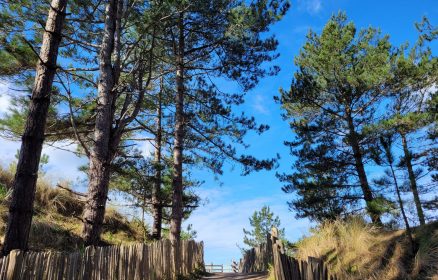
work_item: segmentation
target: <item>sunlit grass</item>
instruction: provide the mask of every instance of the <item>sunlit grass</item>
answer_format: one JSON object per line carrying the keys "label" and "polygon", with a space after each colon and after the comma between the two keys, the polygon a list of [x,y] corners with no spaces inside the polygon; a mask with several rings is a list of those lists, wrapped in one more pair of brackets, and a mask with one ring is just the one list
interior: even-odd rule
{"label": "sunlit grass", "polygon": [[[67,251],[79,249],[83,246],[81,237],[82,225],[81,217],[84,204],[83,200],[74,195],[68,191],[52,186],[51,182],[43,176],[40,176],[37,183],[34,206],[34,215],[30,235],[29,245],[31,249],[53,249]],[[143,229],[135,222],[129,220],[114,209],[108,206],[105,216],[104,225],[102,235],[102,242],[109,244],[116,244],[136,242],[141,242],[143,239]],[[2,244],[7,221],[8,207],[13,177],[13,170],[7,170],[0,168],[0,241]],[[64,181],[63,186],[69,187],[68,183]]]}
{"label": "sunlit grass", "polygon": [[418,244],[419,249],[415,256],[409,253],[409,244],[403,230],[391,231],[376,228],[366,223],[363,219],[356,217],[345,221],[339,220],[325,223],[311,230],[311,234],[297,243],[296,258],[305,260],[309,256],[322,257],[329,266],[330,271],[345,279],[424,279],[420,277],[438,277],[438,231],[436,225],[416,230],[415,239]]}

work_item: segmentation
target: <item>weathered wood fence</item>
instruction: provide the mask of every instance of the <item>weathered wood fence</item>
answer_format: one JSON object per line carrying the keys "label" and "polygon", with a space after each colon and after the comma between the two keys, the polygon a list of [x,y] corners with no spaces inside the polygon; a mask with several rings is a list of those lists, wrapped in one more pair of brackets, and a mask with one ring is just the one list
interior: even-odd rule
{"label": "weathered wood fence", "polygon": [[272,243],[270,235],[268,235],[266,242],[258,246],[246,251],[243,257],[241,260],[239,268],[239,272],[244,273],[248,273],[266,271],[268,270],[270,264],[273,262]]}
{"label": "weathered wood fence", "polygon": [[267,271],[270,265],[272,265],[274,270],[275,280],[337,280],[336,276],[329,274],[327,267],[321,259],[310,257],[306,260],[299,261],[285,253],[284,246],[278,238],[278,230],[274,227],[272,230],[272,234],[268,234],[266,243],[246,251],[240,263],[240,272],[247,273]]}
{"label": "weathered wood fence", "polygon": [[303,260],[299,261],[292,257],[285,254],[283,243],[278,238],[278,230],[274,227],[272,230],[271,238],[273,258],[273,266],[276,280],[337,280],[336,275],[330,275],[328,270],[322,259],[312,257],[308,257],[307,261]]}
{"label": "weathered wood fence", "polygon": [[25,252],[14,250],[7,256],[0,259],[0,280],[34,279],[38,280],[104,280],[108,279],[127,280],[156,280],[175,279],[177,274],[188,275],[199,268],[203,270],[203,243],[197,243],[192,240],[179,242],[176,247],[177,256],[172,254],[172,245],[169,239],[148,244],[140,244],[102,247],[87,247],[84,252],[65,253],[52,251],[38,252]]}

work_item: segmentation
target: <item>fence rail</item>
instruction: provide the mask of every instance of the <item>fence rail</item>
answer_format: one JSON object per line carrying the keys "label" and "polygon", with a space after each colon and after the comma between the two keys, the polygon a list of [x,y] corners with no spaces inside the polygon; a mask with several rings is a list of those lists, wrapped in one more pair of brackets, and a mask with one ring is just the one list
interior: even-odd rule
{"label": "fence rail", "polygon": [[205,269],[205,272],[214,273],[237,273],[238,271],[238,269],[234,268],[232,265],[230,266],[225,265],[221,264],[206,264],[204,265]]}
{"label": "fence rail", "polygon": [[205,268],[206,272],[224,272],[224,266],[222,264],[220,265],[209,264],[205,264]]}
{"label": "fence rail", "polygon": [[27,279],[32,280],[107,280],[117,279],[124,280],[175,279],[177,274],[188,275],[198,268],[203,268],[203,243],[197,243],[192,240],[188,241],[183,241],[173,244],[167,239],[149,244],[140,244],[100,247],[87,247],[84,252],[63,253],[50,251],[42,252],[25,252],[14,250],[7,256],[0,259],[0,280],[9,280]]}

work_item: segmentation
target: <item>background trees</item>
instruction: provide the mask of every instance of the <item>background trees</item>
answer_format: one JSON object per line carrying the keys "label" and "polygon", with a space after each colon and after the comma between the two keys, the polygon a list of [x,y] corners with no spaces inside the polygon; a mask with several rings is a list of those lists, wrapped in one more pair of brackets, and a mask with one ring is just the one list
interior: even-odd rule
{"label": "background trees", "polygon": [[[88,158],[88,192],[83,214],[83,237],[85,244],[98,244],[103,222],[110,184],[139,201],[143,195],[142,209],[147,203],[154,216],[153,238],[160,239],[163,219],[171,218],[171,239],[179,240],[182,220],[198,203],[198,198],[189,189],[198,182],[188,177],[191,166],[205,167],[220,175],[225,161],[229,160],[242,165],[244,175],[254,170],[271,169],[277,159],[258,160],[254,156],[237,154],[234,143],[246,147],[243,138],[248,131],[264,132],[269,126],[256,124],[253,117],[234,114],[235,107],[243,103],[244,94],[256,85],[260,78],[278,73],[278,67],[261,65],[276,58],[277,41],[274,36],[264,36],[271,25],[280,20],[289,7],[288,1],[200,1],[193,3],[182,1],[147,1],[109,0],[105,1],[76,1],[71,4],[66,14],[63,42],[60,46],[58,64],[53,86],[57,99],[47,108],[49,126],[38,132],[55,141],[68,141],[78,145],[76,153]],[[2,1],[2,28],[13,35],[1,37],[0,67],[5,75],[13,75],[24,89],[31,87],[28,77],[33,75],[32,62],[37,62],[36,53],[32,51],[38,43],[37,36],[30,33],[23,27],[40,23],[42,3],[28,3],[24,1],[22,6]],[[13,99],[14,110],[1,121],[4,136],[19,138],[25,126],[21,120],[29,113],[26,95]],[[143,141],[153,142],[155,156],[152,161],[145,155],[139,156],[133,148]],[[217,84],[224,80],[233,80],[241,86],[241,92],[223,92]],[[7,20],[18,18],[19,14],[25,23]],[[173,178],[170,188],[168,178]],[[149,170],[153,170],[154,176],[150,176]],[[32,16],[31,10],[39,11]],[[20,25],[14,33],[10,31]]]}
{"label": "background trees", "polygon": [[[370,28],[358,32],[352,22],[348,22],[345,14],[340,13],[330,19],[319,36],[311,31],[307,37],[307,41],[295,61],[299,68],[295,75],[290,91],[282,91],[280,100],[290,122],[291,127],[297,134],[296,141],[286,143],[293,148],[293,153],[307,161],[305,166],[299,166],[304,173],[280,177],[283,181],[291,180],[295,183],[284,188],[287,192],[311,187],[316,183],[320,189],[331,189],[333,197],[351,205],[361,199],[365,200],[367,211],[374,223],[381,223],[379,210],[364,167],[368,157],[367,146],[370,141],[362,132],[363,127],[373,121],[378,103],[388,91],[385,81],[390,77],[392,54],[387,37],[382,37],[376,29]],[[330,205],[335,211],[335,216],[340,209],[336,205]],[[303,196],[304,199],[314,199],[316,196]],[[312,174],[318,174],[315,181]],[[303,199],[299,201],[306,203]]]}
{"label": "background trees", "polygon": [[[429,154],[429,150],[436,146],[434,142],[429,140],[427,136],[421,130],[431,126],[433,123],[430,113],[427,109],[427,105],[436,80],[437,59],[433,57],[431,51],[420,39],[415,46],[409,51],[401,47],[394,72],[392,96],[390,96],[392,103],[382,124],[386,130],[391,129],[395,130],[400,139],[403,152],[400,165],[404,167],[409,183],[409,188],[412,193],[418,218],[421,225],[425,225],[425,217],[420,196],[420,192],[427,193],[427,187],[417,184],[421,177],[428,176],[421,164],[425,155]],[[410,146],[414,139],[421,139],[423,145],[417,145],[414,153]]]}
{"label": "background trees", "polygon": [[[261,77],[274,74],[279,70],[275,67],[267,69],[261,64],[270,61],[276,57],[275,51],[277,43],[274,37],[263,38],[262,34],[268,31],[270,26],[281,18],[289,7],[288,1],[255,1],[249,4],[244,1],[200,1],[188,3],[184,1],[178,1],[169,6],[172,15],[167,23],[162,43],[165,47],[167,58],[173,72],[170,76],[175,89],[173,114],[174,118],[172,157],[173,157],[173,205],[171,225],[171,240],[179,239],[181,227],[182,209],[183,162],[198,162],[216,173],[221,173],[224,161],[229,160],[237,162],[245,168],[245,172],[273,167],[275,160],[258,160],[251,156],[237,155],[233,143],[244,145],[243,136],[251,129],[262,133],[268,126],[257,126],[253,118],[242,115],[236,116],[231,107],[239,105],[243,102],[244,93],[255,86]],[[242,88],[241,93],[230,93],[222,91],[218,83],[222,79],[236,81]]]}
{"label": "background trees", "polygon": [[[87,171],[89,190],[83,218],[84,224],[83,236],[87,244],[98,244],[110,186],[129,196],[136,205],[155,218],[151,232],[144,235],[159,239],[162,235],[162,225],[171,224],[171,239],[179,240],[182,221],[199,202],[190,189],[199,182],[188,175],[193,168],[205,168],[222,175],[224,164],[231,162],[241,166],[243,173],[276,167],[276,158],[260,159],[241,151],[248,146],[244,139],[248,132],[264,133],[269,126],[256,124],[254,117],[238,112],[247,92],[255,87],[261,78],[278,73],[278,68],[270,63],[277,57],[277,39],[268,32],[272,25],[282,18],[289,6],[288,1],[147,1],[109,0],[104,1],[75,1],[70,4],[66,16],[52,86],[52,102],[39,117],[47,118],[48,127],[39,130],[39,135],[54,141],[67,141],[78,145],[76,153],[90,159]],[[412,48],[391,46],[388,37],[371,28],[359,32],[343,13],[331,18],[321,34],[311,33],[296,60],[299,67],[289,92],[283,91],[280,100],[296,136],[288,144],[296,160],[292,174],[280,175],[286,192],[295,192],[299,195],[290,203],[300,216],[321,221],[360,212],[365,209],[375,224],[380,224],[380,216],[406,206],[405,224],[426,223],[429,209],[436,207],[436,200],[429,195],[436,187],[436,98],[437,62],[427,44],[436,38],[436,30],[425,20],[420,26],[420,41]],[[25,116],[31,116],[32,101],[27,97],[33,87],[34,67],[39,62],[44,29],[40,26],[47,18],[47,3],[40,1],[0,1],[2,7],[0,21],[0,74],[17,84],[25,92],[13,100],[14,110],[0,122],[3,136],[19,139],[25,131]],[[388,180],[376,180],[375,170],[382,171],[389,165],[393,169]],[[137,153],[146,141],[152,144],[148,152]],[[414,222],[409,211],[412,198],[417,218]],[[239,86],[238,90],[223,90],[230,82]],[[376,167],[372,161],[386,166]]]}
{"label": "background trees", "polygon": [[249,218],[251,229],[243,229],[244,234],[244,238],[243,240],[244,244],[252,248],[260,245],[266,243],[267,235],[271,233],[272,228],[275,227],[279,230],[279,238],[284,238],[284,228],[281,228],[281,223],[279,217],[274,214],[270,209],[269,206],[263,206],[259,211],[255,211],[251,217]]}
{"label": "background trees", "polygon": [[[140,154],[133,158],[117,158],[114,163],[110,189],[122,195],[127,202],[126,206],[141,210],[140,211],[141,222],[144,228],[144,234],[145,240],[152,239],[161,239],[164,229],[167,233],[169,228],[162,228],[166,225],[169,225],[172,206],[172,181],[171,158],[162,158],[160,165],[160,171],[159,188],[157,192],[156,162],[155,158],[145,158]],[[183,200],[183,220],[187,219],[193,211],[197,209],[201,202],[196,192],[202,182],[197,181],[192,179],[189,172],[184,173]],[[148,213],[152,218],[152,222],[149,228],[147,228],[145,217]]]}
{"label": "background trees", "polygon": [[[435,126],[428,107],[436,92],[436,60],[423,37],[410,49],[405,45],[397,48],[390,45],[388,36],[381,36],[377,29],[369,28],[358,32],[353,22],[348,22],[345,14],[341,13],[331,18],[319,35],[311,31],[295,62],[298,68],[289,91],[282,90],[279,100],[285,112],[284,117],[288,120],[295,137],[284,144],[291,148],[291,154],[298,158],[293,165],[294,173],[278,175],[281,181],[286,183],[282,190],[299,195],[290,204],[299,217],[307,217],[320,221],[342,217],[361,210],[364,205],[372,221],[381,225],[380,215],[391,212],[395,205],[390,201],[395,200],[402,214],[405,226],[409,229],[408,216],[405,212],[406,198],[403,191],[407,188],[412,194],[418,220],[421,225],[426,223],[420,194],[429,192],[433,186],[434,168],[421,168],[433,155],[437,142],[429,137],[427,132]],[[370,172],[374,168],[372,160],[389,168],[387,179],[371,180],[375,175]],[[422,24],[428,26],[425,30],[434,30],[425,19]],[[425,36],[431,40],[434,36]],[[433,179],[424,181],[425,177]]]}

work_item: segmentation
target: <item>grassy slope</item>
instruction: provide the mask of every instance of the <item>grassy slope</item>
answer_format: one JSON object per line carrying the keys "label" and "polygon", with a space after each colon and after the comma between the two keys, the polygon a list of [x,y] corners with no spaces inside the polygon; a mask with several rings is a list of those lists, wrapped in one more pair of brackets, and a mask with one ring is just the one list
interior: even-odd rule
{"label": "grassy slope", "polygon": [[302,239],[297,245],[296,257],[302,259],[312,256],[321,257],[325,259],[329,266],[329,270],[335,273],[343,279],[438,279],[438,223],[430,224],[422,228],[416,228],[414,237],[417,247],[413,254],[409,250],[410,246],[403,231],[387,231],[371,227],[359,219],[352,219],[346,222],[338,221],[325,224],[313,230],[311,235]]}
{"label": "grassy slope", "polygon": [[[29,247],[36,250],[43,249],[54,249],[64,251],[81,248],[83,246],[80,238],[81,226],[81,222],[80,217],[82,212],[83,204],[80,197],[75,195],[68,191],[51,186],[45,179],[39,179],[37,186],[37,191],[35,199],[35,213],[31,230]],[[102,238],[103,244],[115,244],[126,243],[143,240],[142,227],[137,223],[129,221],[123,216],[115,210],[110,208],[106,213]],[[13,177],[12,173],[0,168],[0,244],[3,240],[4,233],[7,220],[8,203],[9,190],[7,195],[5,190],[10,189]]]}

